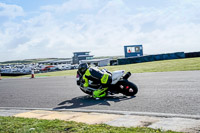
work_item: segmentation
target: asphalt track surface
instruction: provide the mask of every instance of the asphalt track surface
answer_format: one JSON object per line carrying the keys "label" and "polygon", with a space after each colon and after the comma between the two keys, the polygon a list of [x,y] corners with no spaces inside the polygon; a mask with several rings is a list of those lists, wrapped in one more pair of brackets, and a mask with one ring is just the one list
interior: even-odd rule
{"label": "asphalt track surface", "polygon": [[76,84],[76,80],[74,76],[56,77],[44,77],[32,79],[27,78],[13,79],[6,79],[0,80],[0,107],[12,107],[35,108],[43,108],[66,109],[73,109],[96,110],[105,110],[124,111],[147,112],[164,113],[177,114],[196,115],[200,115],[200,71],[182,71],[178,72],[167,72],[145,73],[137,73],[132,75],[129,80],[133,82],[138,86],[139,90],[138,94],[134,97],[123,97],[121,94],[107,97],[99,100],[95,100],[82,92]]}

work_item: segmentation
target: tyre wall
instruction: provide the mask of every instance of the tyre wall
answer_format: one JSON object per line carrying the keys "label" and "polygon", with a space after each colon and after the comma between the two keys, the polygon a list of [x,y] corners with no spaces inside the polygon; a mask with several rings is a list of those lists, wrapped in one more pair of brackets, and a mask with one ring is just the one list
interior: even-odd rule
{"label": "tyre wall", "polygon": [[200,57],[200,52],[191,52],[189,53],[185,53],[185,58],[191,58],[196,57]]}
{"label": "tyre wall", "polygon": [[117,63],[118,65],[117,60],[110,60],[110,65],[112,66],[113,65],[117,65]]}
{"label": "tyre wall", "polygon": [[178,52],[174,53],[169,53],[165,54],[151,55],[146,56],[134,57],[124,58],[118,59],[118,65],[131,64],[136,63],[149,62],[154,61],[165,60],[176,59],[185,58],[185,53],[183,52]]}

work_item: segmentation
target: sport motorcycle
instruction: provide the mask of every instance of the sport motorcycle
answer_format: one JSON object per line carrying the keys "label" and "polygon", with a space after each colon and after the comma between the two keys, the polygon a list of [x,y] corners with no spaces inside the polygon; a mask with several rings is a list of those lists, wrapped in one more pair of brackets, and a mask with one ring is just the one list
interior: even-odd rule
{"label": "sport motorcycle", "polygon": [[[126,75],[124,70],[120,70],[112,72],[112,73],[105,69],[100,70],[104,73],[105,72],[109,73],[111,75],[112,79],[112,81],[108,88],[107,93],[107,95],[112,95],[121,93],[122,94],[126,96],[135,96],[137,93],[138,92],[138,88],[134,83],[129,81],[128,79],[131,75],[131,73],[129,72],[126,73]],[[77,84],[83,92],[87,94],[92,96],[93,92],[94,91],[102,88],[102,85],[98,82],[90,81],[89,79],[89,87],[83,88],[84,81],[81,75],[77,72],[77,74],[76,78]]]}

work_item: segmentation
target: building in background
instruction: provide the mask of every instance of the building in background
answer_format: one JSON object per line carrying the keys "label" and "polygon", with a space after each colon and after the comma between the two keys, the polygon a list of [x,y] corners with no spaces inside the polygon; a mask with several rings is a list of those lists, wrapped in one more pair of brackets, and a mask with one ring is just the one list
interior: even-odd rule
{"label": "building in background", "polygon": [[143,56],[143,49],[142,45],[126,45],[128,46],[124,46],[125,58],[130,57]]}
{"label": "building in background", "polygon": [[104,58],[106,59],[99,59],[85,60],[81,60],[80,63],[87,63],[89,65],[93,65],[101,67],[106,66],[110,63],[110,59],[108,58]]}
{"label": "building in background", "polygon": [[66,64],[72,64],[72,59],[68,59],[64,60],[52,60],[40,61],[37,63],[42,64],[46,64],[53,65]]}
{"label": "building in background", "polygon": [[79,64],[79,61],[84,60],[89,60],[93,59],[93,55],[89,55],[90,52],[76,52],[72,53],[75,55],[72,57],[72,63],[75,64]]}

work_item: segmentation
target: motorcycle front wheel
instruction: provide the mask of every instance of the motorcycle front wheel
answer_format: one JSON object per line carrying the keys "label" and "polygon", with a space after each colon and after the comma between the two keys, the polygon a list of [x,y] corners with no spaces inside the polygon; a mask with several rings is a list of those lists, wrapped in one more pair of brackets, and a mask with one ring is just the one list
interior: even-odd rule
{"label": "motorcycle front wheel", "polygon": [[89,95],[92,95],[94,93],[91,91],[87,91],[80,87],[81,90],[85,93]]}

